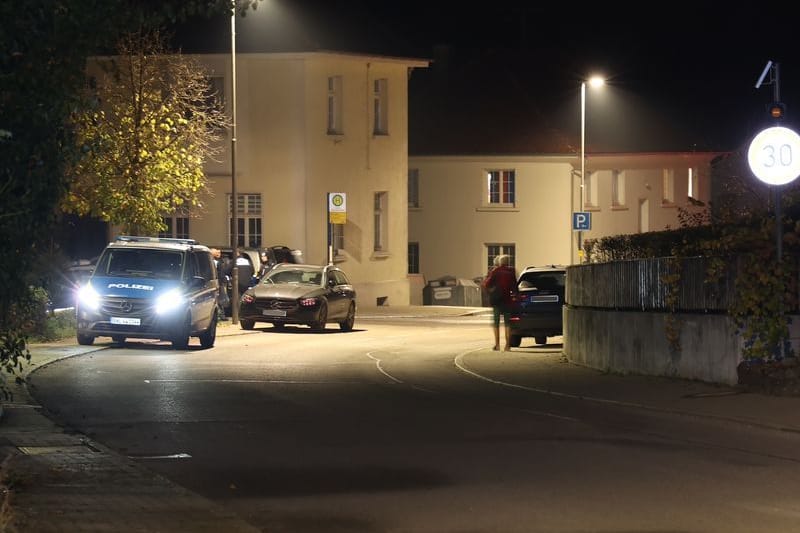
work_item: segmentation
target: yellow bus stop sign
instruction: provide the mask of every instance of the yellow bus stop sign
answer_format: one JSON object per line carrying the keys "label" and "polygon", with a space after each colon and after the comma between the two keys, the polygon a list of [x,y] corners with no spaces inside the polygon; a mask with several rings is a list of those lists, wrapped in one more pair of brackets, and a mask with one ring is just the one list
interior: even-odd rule
{"label": "yellow bus stop sign", "polygon": [[333,224],[346,224],[346,193],[329,193],[328,198],[328,202],[329,222]]}

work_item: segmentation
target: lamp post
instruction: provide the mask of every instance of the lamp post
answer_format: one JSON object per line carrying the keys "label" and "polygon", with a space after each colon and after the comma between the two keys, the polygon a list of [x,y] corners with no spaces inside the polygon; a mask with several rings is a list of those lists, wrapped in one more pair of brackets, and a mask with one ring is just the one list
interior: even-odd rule
{"label": "lamp post", "polygon": [[231,229],[232,253],[233,257],[232,278],[231,317],[234,324],[238,322],[239,316],[239,275],[237,262],[238,258],[238,207],[236,183],[236,67],[235,34],[236,0],[231,0],[231,84],[232,88],[231,95],[231,109],[232,113],[231,134],[231,215],[232,225]]}
{"label": "lamp post", "polygon": [[[585,127],[586,105],[586,90],[587,80],[581,81],[581,106],[580,110],[581,132],[581,143],[580,166],[581,166],[580,177],[581,181],[580,186],[580,204],[579,208],[582,212],[585,208],[586,203],[585,180]],[[594,88],[604,86],[605,80],[598,76],[592,76],[588,81],[589,85]],[[578,247],[581,248],[581,230],[578,233]]]}

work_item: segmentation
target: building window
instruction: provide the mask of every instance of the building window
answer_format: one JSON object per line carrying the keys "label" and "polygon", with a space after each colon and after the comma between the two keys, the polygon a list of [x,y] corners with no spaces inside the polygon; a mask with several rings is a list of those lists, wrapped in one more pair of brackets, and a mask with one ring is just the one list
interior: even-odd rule
{"label": "building window", "polygon": [[597,172],[587,172],[586,177],[583,184],[584,188],[583,194],[584,200],[584,207],[589,208],[598,206],[598,187],[599,177]]}
{"label": "building window", "polygon": [[662,204],[674,204],[674,169],[663,169],[663,189]]}
{"label": "building window", "polygon": [[[238,238],[238,246],[256,248],[260,248],[262,241],[262,203],[260,194],[237,194],[237,214],[236,218]],[[229,193],[228,198],[228,209],[229,227],[228,242],[231,242],[233,230],[233,223],[231,215],[231,196]]]}
{"label": "building window", "polygon": [[159,232],[158,237],[165,238],[172,238],[189,239],[189,218],[185,216],[168,216],[161,219],[167,227],[164,231]]}
{"label": "building window", "polygon": [[342,255],[344,250],[344,230],[345,224],[331,224],[332,227],[331,232],[331,238],[333,257],[337,257]]}
{"label": "building window", "polygon": [[612,173],[612,207],[620,207],[625,206],[626,201],[625,192],[625,173],[622,171],[614,170]]}
{"label": "building window", "polygon": [[695,200],[699,200],[699,180],[698,169],[689,167],[688,172],[688,180],[687,187],[688,197]]}
{"label": "building window", "polygon": [[387,239],[388,237],[388,193],[384,191],[375,193],[374,198],[374,252],[388,252],[388,247]]}
{"label": "building window", "polygon": [[408,242],[408,274],[420,274],[419,265],[419,242]]}
{"label": "building window", "polygon": [[419,208],[419,169],[409,169],[408,174],[408,207],[413,208]]}
{"label": "building window", "polygon": [[649,231],[649,200],[645,199],[641,199],[639,202],[639,233],[645,233]]}
{"label": "building window", "polygon": [[343,133],[342,122],[342,76],[328,77],[327,123],[327,133],[330,135],[338,135]]}
{"label": "building window", "polygon": [[486,172],[487,182],[487,203],[491,205],[514,205],[515,201],[515,170],[491,170]]}
{"label": "building window", "polygon": [[384,78],[374,80],[373,111],[374,116],[373,129],[373,135],[388,135],[388,80]]}
{"label": "building window", "polygon": [[486,244],[487,258],[487,272],[494,267],[495,258],[501,255],[509,255],[510,259],[509,266],[516,267],[515,258],[515,244]]}

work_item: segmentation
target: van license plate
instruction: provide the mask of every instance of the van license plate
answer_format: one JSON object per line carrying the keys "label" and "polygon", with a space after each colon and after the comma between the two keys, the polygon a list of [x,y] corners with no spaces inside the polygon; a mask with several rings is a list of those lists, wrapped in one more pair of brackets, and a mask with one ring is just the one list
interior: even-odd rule
{"label": "van license plate", "polygon": [[116,317],[111,317],[110,320],[111,324],[122,325],[131,325],[138,326],[142,323],[140,318]]}
{"label": "van license plate", "polygon": [[286,317],[286,311],[284,310],[265,309],[262,312],[264,316]]}

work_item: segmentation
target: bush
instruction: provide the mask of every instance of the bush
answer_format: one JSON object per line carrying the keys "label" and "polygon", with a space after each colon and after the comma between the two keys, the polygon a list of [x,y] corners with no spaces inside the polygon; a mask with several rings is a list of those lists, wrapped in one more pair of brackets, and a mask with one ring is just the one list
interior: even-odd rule
{"label": "bush", "polygon": [[0,395],[8,399],[12,396],[6,385],[6,375],[11,375],[16,383],[21,381],[20,373],[25,363],[30,361],[30,353],[27,347],[28,342],[48,342],[67,338],[74,335],[76,330],[76,320],[74,311],[66,311],[55,313],[48,311],[49,296],[44,289],[30,286],[20,299],[7,307],[8,311],[5,327],[0,329]]}
{"label": "bush", "polygon": [[25,298],[15,304],[12,308],[12,314],[20,334],[32,342],[46,342],[58,340],[74,335],[76,327],[76,320],[74,310],[67,310],[56,312],[51,311],[49,307],[49,295],[45,289],[38,287],[31,287]]}
{"label": "bush", "polygon": [[40,330],[30,334],[30,342],[50,342],[72,337],[74,337],[76,330],[76,318],[74,310],[70,309],[54,313],[48,313]]}

